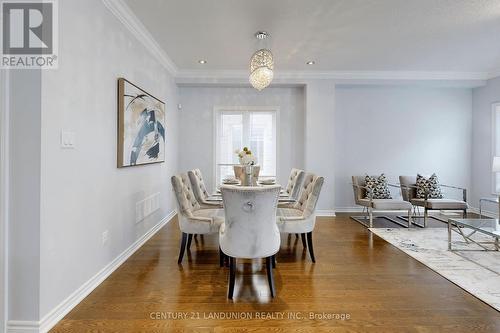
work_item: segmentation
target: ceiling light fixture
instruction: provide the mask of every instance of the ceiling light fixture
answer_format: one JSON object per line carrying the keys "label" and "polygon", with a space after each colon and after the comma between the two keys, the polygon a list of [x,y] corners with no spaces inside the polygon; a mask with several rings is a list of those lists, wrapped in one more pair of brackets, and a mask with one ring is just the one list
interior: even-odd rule
{"label": "ceiling light fixture", "polygon": [[309,65],[314,65],[315,63],[315,61],[307,61],[306,64]]}
{"label": "ceiling light fixture", "polygon": [[207,62],[207,61],[202,59],[197,61],[199,62],[197,63],[202,64],[206,64]]}
{"label": "ceiling light fixture", "polygon": [[[269,86],[273,79],[273,75],[274,63],[273,56],[270,50],[266,48],[261,48],[255,52],[252,56],[250,60],[250,73],[249,80],[252,86],[256,89],[260,91]],[[255,34],[256,38],[260,41],[264,40],[270,36],[267,32],[260,31]]]}

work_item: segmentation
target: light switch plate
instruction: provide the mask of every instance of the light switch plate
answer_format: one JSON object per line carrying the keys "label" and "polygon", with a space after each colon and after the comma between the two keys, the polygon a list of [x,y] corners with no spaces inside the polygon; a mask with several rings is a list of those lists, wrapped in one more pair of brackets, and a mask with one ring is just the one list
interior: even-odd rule
{"label": "light switch plate", "polygon": [[102,244],[103,244],[107,243],[108,239],[108,237],[109,233],[108,230],[105,230],[102,234]]}
{"label": "light switch plate", "polygon": [[76,140],[76,136],[75,132],[67,130],[62,130],[61,133],[61,148],[68,149],[73,149],[75,148]]}

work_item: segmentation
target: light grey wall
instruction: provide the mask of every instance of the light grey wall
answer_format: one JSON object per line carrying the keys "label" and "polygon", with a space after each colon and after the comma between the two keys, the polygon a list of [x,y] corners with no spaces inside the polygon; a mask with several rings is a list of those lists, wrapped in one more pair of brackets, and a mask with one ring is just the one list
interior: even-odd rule
{"label": "light grey wall", "polygon": [[[178,136],[177,88],[169,74],[145,48],[99,0],[66,0],[59,2],[60,20],[60,64],[58,70],[44,71],[42,76],[41,191],[40,282],[40,311],[42,317],[81,286],[149,230],[175,208],[169,179],[171,175],[177,172]],[[116,165],[117,145],[117,77],[124,77],[166,102],[166,163],[118,169]],[[135,223],[135,203],[156,192],[161,193],[161,209],[141,222]],[[76,149],[60,149],[60,137],[62,128],[76,132]],[[109,230],[108,244],[102,245],[102,232]]]}
{"label": "light grey wall", "polygon": [[335,137],[334,141],[335,161],[335,207],[354,207],[351,180],[351,175],[378,174],[383,172],[395,183],[399,175],[414,175],[418,172],[424,174],[436,173],[442,183],[447,183],[470,188],[471,176],[472,94],[471,89],[447,88],[428,88],[413,86],[337,86],[334,127]]}
{"label": "light grey wall", "polygon": [[10,319],[30,321],[35,321],[39,320],[40,268],[40,151],[41,127],[41,75],[40,70],[12,70],[10,74],[9,100],[10,104],[10,174],[9,207],[10,219],[8,228],[9,258],[8,279],[9,291],[8,310]]}
{"label": "light grey wall", "polygon": [[303,88],[296,87],[268,88],[260,92],[252,88],[196,87],[179,87],[182,109],[180,113],[179,162],[180,168],[183,172],[195,168],[200,168],[206,180],[208,188],[213,188],[214,160],[213,142],[214,138],[214,106],[280,106],[279,139],[279,162],[278,179],[281,184],[286,183],[291,168],[295,167],[304,168],[304,95]]}
{"label": "light grey wall", "polygon": [[[481,197],[490,197],[492,194],[492,130],[492,103],[500,102],[500,77],[488,80],[486,86],[473,89],[473,125],[472,148],[472,190],[471,201],[474,206],[478,207],[478,202]],[[486,209],[497,212],[497,208],[491,207]]]}
{"label": "light grey wall", "polygon": [[334,207],[334,195],[335,181],[334,176],[335,172],[334,165],[335,152],[334,148],[335,100],[335,86],[333,81],[327,80],[315,80],[307,83],[306,88],[305,136],[305,166],[306,172],[312,172],[325,178],[320,197],[317,204],[317,209],[319,210],[332,212]]}

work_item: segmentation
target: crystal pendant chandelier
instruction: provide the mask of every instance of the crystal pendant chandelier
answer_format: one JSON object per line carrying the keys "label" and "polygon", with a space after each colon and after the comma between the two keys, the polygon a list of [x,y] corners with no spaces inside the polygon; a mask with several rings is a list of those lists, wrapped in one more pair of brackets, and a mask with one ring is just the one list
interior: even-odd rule
{"label": "crystal pendant chandelier", "polygon": [[[260,91],[269,86],[273,79],[273,71],[274,65],[273,56],[270,50],[265,48],[263,48],[256,51],[252,56],[250,62],[250,73],[249,80],[252,86],[256,89]],[[257,39],[262,40],[266,39],[270,35],[265,32],[258,32],[254,35]]]}

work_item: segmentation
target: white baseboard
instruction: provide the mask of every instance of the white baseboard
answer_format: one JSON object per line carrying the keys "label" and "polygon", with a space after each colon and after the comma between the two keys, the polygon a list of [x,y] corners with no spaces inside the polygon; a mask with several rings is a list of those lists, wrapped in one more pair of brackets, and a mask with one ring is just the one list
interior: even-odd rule
{"label": "white baseboard", "polygon": [[[493,211],[488,211],[483,209],[482,211],[482,215],[485,217],[494,218],[498,219],[499,217],[498,213],[492,212]],[[468,211],[479,215],[479,208],[471,207],[468,210]]]}
{"label": "white baseboard", "polygon": [[9,320],[7,323],[7,327],[6,332],[9,333],[38,333],[40,332],[39,327],[40,329],[40,322],[36,321],[25,321]]}
{"label": "white baseboard", "polygon": [[355,207],[336,207],[335,209],[335,213],[355,213],[362,212],[363,210],[363,208],[359,206]]}
{"label": "white baseboard", "polygon": [[68,313],[97,287],[145,243],[154,235],[176,215],[176,211],[174,210],[166,216],[159,222],[112,261],[59,304],[38,322],[32,321],[16,321],[12,320],[7,322],[7,333],[43,333],[47,332],[53,327]]}
{"label": "white baseboard", "polygon": [[333,210],[316,210],[316,216],[321,217],[331,217],[335,216],[335,211]]}

